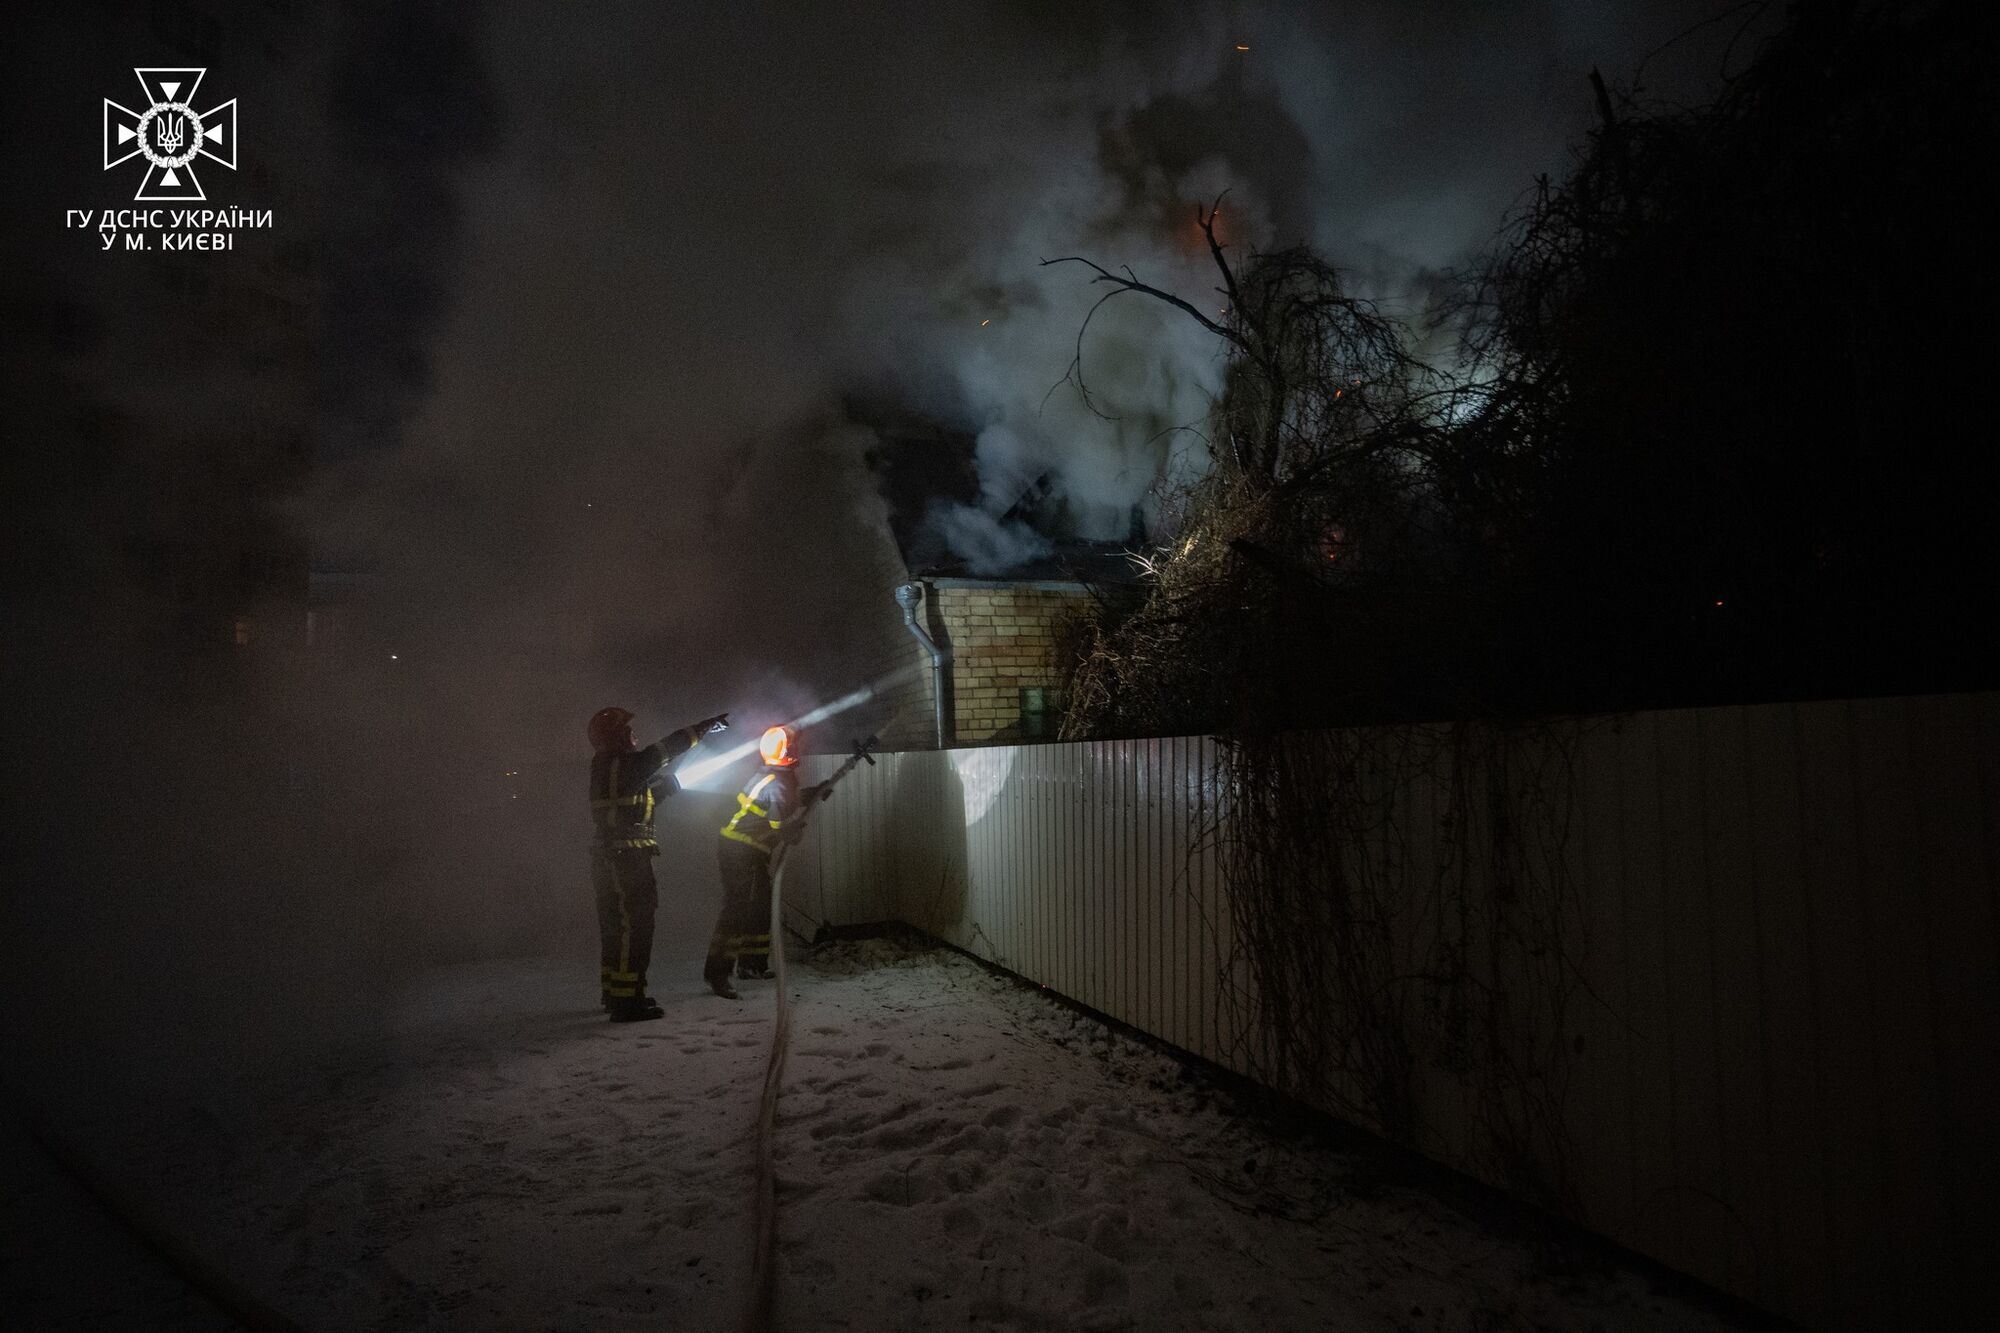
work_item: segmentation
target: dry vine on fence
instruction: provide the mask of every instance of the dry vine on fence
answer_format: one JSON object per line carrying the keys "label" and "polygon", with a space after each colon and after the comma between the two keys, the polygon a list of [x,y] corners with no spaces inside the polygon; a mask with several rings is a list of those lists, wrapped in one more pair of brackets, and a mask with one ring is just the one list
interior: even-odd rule
{"label": "dry vine on fence", "polygon": [[[1226,387],[1209,420],[1210,470],[1163,502],[1165,543],[1143,556],[1146,597],[1088,628],[1071,685],[1067,735],[1219,733],[1216,816],[1197,841],[1220,860],[1230,904],[1224,1045],[1236,1064],[1283,1094],[1331,1109],[1410,1145],[1478,1165],[1532,1197],[1569,1203],[1563,1118],[1569,1056],[1561,1037],[1579,983],[1568,949],[1574,898],[1563,853],[1570,799],[1563,726],[1554,723],[1332,726],[1408,715],[1415,699],[1457,698],[1480,667],[1465,631],[1479,612],[1451,567],[1449,525],[1426,481],[1448,439],[1452,385],[1406,353],[1397,328],[1368,303],[1346,294],[1339,272],[1302,249],[1252,256],[1239,274],[1228,262],[1208,212],[1201,216],[1230,312],[1218,323],[1182,299],[1092,264],[1098,283],[1175,303],[1226,341],[1232,356]],[[1443,1106],[1471,1108],[1472,1125],[1444,1122]]]}

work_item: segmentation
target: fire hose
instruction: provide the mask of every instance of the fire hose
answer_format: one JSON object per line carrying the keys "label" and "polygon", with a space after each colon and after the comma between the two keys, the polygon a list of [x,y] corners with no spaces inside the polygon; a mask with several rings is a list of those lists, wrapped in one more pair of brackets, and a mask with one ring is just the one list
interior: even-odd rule
{"label": "fire hose", "polygon": [[756,1140],[755,1232],[750,1303],[745,1322],[746,1333],[770,1333],[775,1328],[776,1284],[775,1262],[776,1222],[774,1147],[775,1114],[787,1051],[791,1016],[782,914],[782,884],[790,850],[801,834],[814,806],[825,800],[832,787],[862,763],[875,764],[871,752],[878,740],[873,736],[855,745],[853,753],[826,779],[821,782],[800,815],[796,834],[774,852],[771,865],[770,930],[775,971],[775,1009],[771,1041],[760,1099]]}

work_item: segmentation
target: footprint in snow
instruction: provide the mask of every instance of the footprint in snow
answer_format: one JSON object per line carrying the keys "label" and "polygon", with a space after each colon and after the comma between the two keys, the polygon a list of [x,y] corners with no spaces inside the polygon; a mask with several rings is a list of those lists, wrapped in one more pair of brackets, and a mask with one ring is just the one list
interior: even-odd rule
{"label": "footprint in snow", "polygon": [[964,1069],[978,1062],[973,1059],[964,1057],[958,1057],[940,1062],[936,1064],[912,1068],[920,1068],[922,1072],[949,1072]]}
{"label": "footprint in snow", "polygon": [[822,1140],[832,1137],[843,1137],[858,1133],[870,1127],[874,1123],[873,1118],[866,1116],[849,1115],[814,1125],[808,1132],[813,1139]]}
{"label": "footprint in snow", "polygon": [[1127,1299],[1129,1285],[1123,1268],[1098,1260],[1086,1264],[1084,1271],[1084,1297],[1087,1305],[1094,1306],[1112,1304],[1123,1305]]}
{"label": "footprint in snow", "polygon": [[861,1193],[862,1198],[901,1207],[910,1207],[925,1201],[924,1180],[912,1178],[912,1173],[904,1171],[884,1171],[870,1178],[863,1186]]}
{"label": "footprint in snow", "polygon": [[864,1142],[878,1150],[899,1151],[926,1146],[934,1141],[947,1122],[941,1118],[933,1117],[916,1123],[892,1125],[881,1127],[864,1136]]}

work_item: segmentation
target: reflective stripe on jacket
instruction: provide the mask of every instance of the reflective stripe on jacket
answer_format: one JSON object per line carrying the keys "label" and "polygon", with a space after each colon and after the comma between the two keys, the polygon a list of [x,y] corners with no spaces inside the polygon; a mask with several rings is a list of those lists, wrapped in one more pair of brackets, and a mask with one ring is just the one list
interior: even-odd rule
{"label": "reflective stripe on jacket", "polygon": [[606,757],[606,763],[593,765],[590,802],[597,845],[613,849],[657,849],[657,839],[652,821],[657,801],[649,782],[651,773],[638,778],[637,790],[632,790],[636,770],[643,772],[641,766],[632,762],[637,755],[615,754]]}
{"label": "reflective stripe on jacket", "polygon": [[768,854],[782,841],[786,821],[798,803],[798,776],[791,768],[767,768],[749,781],[737,794],[738,808],[719,832],[722,838],[748,845]]}
{"label": "reflective stripe on jacket", "polygon": [[644,849],[657,852],[658,844],[652,820],[659,798],[651,786],[661,769],[694,746],[699,734],[690,728],[680,730],[641,750],[593,756],[589,792],[596,846],[617,850]]}

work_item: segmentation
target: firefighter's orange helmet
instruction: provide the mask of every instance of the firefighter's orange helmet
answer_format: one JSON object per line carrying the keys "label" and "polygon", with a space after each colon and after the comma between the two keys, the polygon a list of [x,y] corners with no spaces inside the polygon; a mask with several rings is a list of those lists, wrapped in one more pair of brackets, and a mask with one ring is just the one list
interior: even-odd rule
{"label": "firefighter's orange helmet", "polygon": [[636,715],[627,710],[616,707],[605,707],[592,716],[588,725],[588,736],[594,751],[601,754],[621,752],[633,748],[630,725]]}
{"label": "firefighter's orange helmet", "polygon": [[798,762],[797,745],[797,728],[787,725],[769,727],[762,735],[759,745],[760,755],[766,765],[777,767],[794,765]]}

